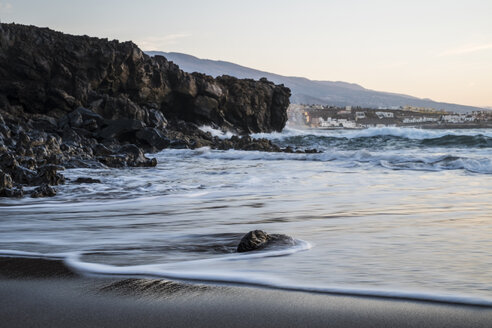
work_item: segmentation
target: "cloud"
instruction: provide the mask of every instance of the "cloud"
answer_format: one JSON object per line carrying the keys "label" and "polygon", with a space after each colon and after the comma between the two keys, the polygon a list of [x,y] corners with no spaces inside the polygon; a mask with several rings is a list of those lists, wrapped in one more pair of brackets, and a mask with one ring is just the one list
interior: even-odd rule
{"label": "cloud", "polygon": [[162,36],[152,36],[137,40],[135,42],[141,49],[146,50],[165,50],[167,46],[178,44],[180,39],[186,38],[192,36],[187,33],[176,33],[178,34],[173,34]]}
{"label": "cloud", "polygon": [[11,12],[13,7],[11,3],[8,3],[0,2],[0,13],[9,13]]}
{"label": "cloud", "polygon": [[463,46],[459,48],[451,49],[445,51],[437,55],[437,57],[451,56],[455,56],[467,54],[481,51],[485,50],[492,49],[492,43],[487,43],[489,44],[471,45]]}

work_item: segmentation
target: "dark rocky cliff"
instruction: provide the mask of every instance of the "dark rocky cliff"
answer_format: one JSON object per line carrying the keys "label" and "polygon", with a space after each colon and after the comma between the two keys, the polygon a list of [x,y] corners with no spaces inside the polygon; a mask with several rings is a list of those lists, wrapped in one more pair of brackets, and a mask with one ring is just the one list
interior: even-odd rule
{"label": "dark rocky cliff", "polygon": [[281,131],[287,119],[286,110],[289,104],[290,89],[266,81],[242,80],[226,76],[215,79],[206,75],[185,73],[176,65],[161,56],[150,57],[145,54],[132,42],[121,42],[82,36],[69,35],[43,28],[11,24],[0,24],[0,107],[21,106],[24,112],[43,114],[58,118],[81,106],[89,108],[106,119],[128,118],[141,120],[146,123],[154,111],[161,111],[168,120],[175,118],[199,124],[212,124],[245,133]]}
{"label": "dark rocky cliff", "polygon": [[38,186],[27,191],[33,197],[54,196],[56,192],[55,185],[66,183],[89,183],[98,182],[86,177],[70,182],[58,172],[67,167],[100,167],[155,166],[157,160],[146,157],[145,152],[153,152],[166,148],[197,148],[206,146],[217,149],[230,149],[293,152],[291,147],[282,149],[265,139],[254,139],[248,136],[221,139],[199,129],[197,125],[204,124],[240,133],[280,131],[287,121],[286,110],[289,104],[290,89],[266,81],[242,80],[227,76],[216,78],[201,74],[188,74],[162,56],[149,57],[131,42],[120,42],[82,36],[67,35],[44,28],[11,24],[0,24],[0,196],[19,197],[25,193],[24,186]]}

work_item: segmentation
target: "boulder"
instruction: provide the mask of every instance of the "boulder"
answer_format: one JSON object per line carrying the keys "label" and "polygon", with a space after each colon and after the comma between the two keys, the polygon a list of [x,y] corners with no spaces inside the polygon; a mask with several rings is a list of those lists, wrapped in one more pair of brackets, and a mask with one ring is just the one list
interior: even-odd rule
{"label": "boulder", "polygon": [[52,187],[47,184],[42,184],[42,185],[34,189],[31,193],[31,197],[33,198],[48,197],[52,197],[56,195],[56,190]]}
{"label": "boulder", "polygon": [[88,184],[101,183],[101,180],[97,179],[95,179],[88,177],[78,177],[74,182],[74,183],[81,184]]}
{"label": "boulder", "polygon": [[267,247],[278,246],[290,246],[295,245],[295,240],[291,237],[286,235],[278,234],[269,234],[261,230],[255,230],[249,232],[243,236],[237,247],[237,252],[246,252],[263,249]]}
{"label": "boulder", "polygon": [[110,167],[123,167],[127,166],[132,167],[153,167],[157,165],[157,160],[154,158],[150,159],[145,156],[143,152],[140,148],[133,144],[123,145],[118,151],[116,155],[101,156],[97,159],[104,164]]}
{"label": "boulder", "polygon": [[13,186],[13,182],[11,176],[7,173],[5,173],[0,170],[0,189],[11,189]]}
{"label": "boulder", "polygon": [[7,188],[3,189],[0,189],[0,197],[5,197],[18,198],[23,197],[24,193],[22,188]]}
{"label": "boulder", "polygon": [[28,183],[34,185],[38,184],[55,185],[64,184],[65,180],[64,176],[58,173],[57,174],[57,170],[62,170],[62,167],[56,165],[48,164],[38,168],[37,173],[33,180]]}
{"label": "boulder", "polygon": [[170,144],[170,140],[165,136],[163,132],[155,128],[143,128],[136,133],[136,138],[142,143],[146,145],[154,148],[157,150],[161,150],[168,147]]}
{"label": "boulder", "polygon": [[134,140],[136,132],[145,127],[144,123],[140,121],[131,119],[117,119],[115,120],[110,120],[106,121],[107,126],[98,133],[98,137],[105,139],[116,139],[120,141],[130,141]]}

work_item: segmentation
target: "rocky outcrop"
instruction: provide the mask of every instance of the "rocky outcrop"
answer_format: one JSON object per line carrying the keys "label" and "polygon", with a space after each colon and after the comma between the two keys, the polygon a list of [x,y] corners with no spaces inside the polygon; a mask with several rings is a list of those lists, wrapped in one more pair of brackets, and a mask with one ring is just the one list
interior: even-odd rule
{"label": "rocky outcrop", "polygon": [[[215,79],[207,75],[185,73],[176,65],[161,56],[149,57],[131,42],[120,42],[82,36],[68,35],[43,28],[13,24],[0,24],[0,137],[0,196],[19,197],[27,193],[34,197],[53,196],[57,191],[52,187],[66,182],[60,171],[65,168],[82,167],[94,168],[109,167],[151,167],[157,164],[156,160],[145,155],[166,148],[199,148],[230,149],[293,152],[289,147],[282,149],[265,139],[255,139],[246,135],[252,132],[281,131],[287,119],[286,110],[289,103],[290,89],[266,81],[240,80],[227,75]],[[199,124],[207,124],[219,129],[235,131],[239,135],[229,139],[221,139],[199,129]],[[24,193],[25,186],[38,186],[33,190]]]}
{"label": "rocky outcrop", "polygon": [[211,124],[245,133],[279,131],[283,128],[287,119],[286,110],[289,104],[290,89],[266,81],[241,80],[226,76],[217,79],[201,74],[188,74],[162,56],[148,57],[133,43],[64,34],[47,29],[13,24],[0,24],[0,91],[0,108],[22,107],[23,112],[41,114],[58,119],[79,107],[89,108],[96,114],[89,116],[82,113],[69,118],[68,124],[95,129],[105,119],[114,120],[118,119],[137,120],[152,128],[162,127],[162,114],[167,118],[202,124]]}
{"label": "rocky outcrop", "polygon": [[291,237],[286,235],[280,234],[269,234],[261,230],[255,230],[249,232],[243,236],[240,242],[237,247],[237,252],[247,252],[257,250],[264,249],[268,247],[279,246],[290,246],[295,245],[295,240]]}

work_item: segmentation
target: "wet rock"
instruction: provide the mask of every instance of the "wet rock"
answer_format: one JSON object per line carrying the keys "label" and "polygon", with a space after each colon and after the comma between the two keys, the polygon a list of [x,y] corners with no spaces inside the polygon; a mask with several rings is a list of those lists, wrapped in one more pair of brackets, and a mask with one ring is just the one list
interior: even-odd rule
{"label": "wet rock", "polygon": [[290,246],[295,245],[295,240],[291,237],[286,235],[278,234],[269,234],[261,230],[255,230],[249,232],[243,236],[240,242],[237,247],[237,252],[247,252],[266,248],[272,246]]}
{"label": "wet rock", "polygon": [[26,185],[35,185],[37,181],[36,180],[36,173],[34,170],[30,170],[22,166],[18,165],[14,168],[14,169],[10,171],[12,178],[16,183]]}
{"label": "wet rock", "polygon": [[146,128],[139,130],[136,134],[136,138],[142,143],[146,145],[154,148],[157,150],[161,150],[168,147],[170,144],[170,140],[165,136],[163,132],[155,128]]}
{"label": "wet rock", "polygon": [[19,165],[19,164],[15,157],[12,153],[5,153],[0,156],[0,167],[4,169],[12,170]]}
{"label": "wet rock", "polygon": [[168,147],[193,149],[207,146],[212,148],[269,151],[281,151],[267,139],[235,138],[228,140],[220,139],[200,130],[198,126],[205,124],[217,129],[241,133],[268,132],[281,129],[285,123],[290,90],[263,79],[259,81],[238,79],[226,76],[215,78],[200,73],[187,74],[161,56],[148,57],[132,42],[109,41],[85,36],[72,36],[46,29],[16,24],[0,24],[0,31],[0,139],[0,193],[12,198],[23,194],[22,186],[40,186],[39,195],[51,193],[48,187],[64,183],[64,177],[58,171],[62,167],[99,167],[156,166],[156,158],[147,158],[143,151],[154,152]]}
{"label": "wet rock", "polygon": [[62,167],[55,165],[48,164],[50,165],[45,165],[38,168],[37,174],[33,181],[29,184],[38,184],[57,185],[65,183],[65,179],[63,175],[57,173],[57,169],[58,170],[64,169]]}
{"label": "wet rock", "polygon": [[39,114],[41,115],[36,115],[33,119],[31,125],[34,129],[38,130],[47,131],[54,131],[57,129],[58,125],[56,119],[52,117],[45,115],[43,115]]}
{"label": "wet rock", "polygon": [[0,197],[5,197],[18,198],[23,197],[24,193],[22,188],[7,188],[3,189],[0,189]]}
{"label": "wet rock", "polygon": [[33,157],[20,157],[19,160],[19,164],[23,167],[28,169],[29,170],[33,171],[35,170],[37,166],[37,162],[36,161]]}
{"label": "wet rock", "polygon": [[52,187],[47,184],[42,184],[42,185],[34,189],[31,193],[31,197],[33,198],[48,197],[52,197],[56,195],[56,190]]}
{"label": "wet rock", "polygon": [[154,109],[150,109],[149,111],[148,109],[148,118],[146,122],[149,127],[153,127],[159,130],[162,130],[166,128],[168,123],[166,118],[164,117],[163,113],[158,110]]}
{"label": "wet rock", "polygon": [[62,132],[62,136],[63,144],[74,145],[79,145],[82,143],[82,139],[80,135],[73,129],[69,127],[65,127]]}
{"label": "wet rock", "polygon": [[193,113],[198,117],[203,117],[207,121],[211,121],[215,119],[214,114],[215,116],[219,107],[219,102],[215,99],[211,97],[205,96],[197,96],[194,102],[194,106]]}
{"label": "wet rock", "polygon": [[117,154],[96,157],[100,162],[110,167],[116,168],[121,167],[129,166],[130,167],[153,167],[157,165],[157,160],[154,158],[150,159],[145,156],[143,152],[140,148],[133,144],[129,144],[121,147],[117,152]]}
{"label": "wet rock", "polygon": [[97,157],[97,160],[107,166],[113,168],[119,168],[127,166],[127,157],[123,155],[110,155],[106,156],[101,156]]}
{"label": "wet rock", "polygon": [[289,146],[285,148],[284,147],[283,152],[290,153],[294,153],[294,149],[290,146]]}
{"label": "wet rock", "polygon": [[101,183],[101,180],[97,179],[95,179],[88,177],[78,177],[74,182],[74,183],[81,184],[88,184]]}
{"label": "wet rock", "polygon": [[105,156],[112,155],[115,153],[103,144],[96,144],[92,146],[93,154],[97,156]]}
{"label": "wet rock", "polygon": [[0,189],[9,189],[13,188],[13,182],[11,176],[7,173],[0,171]]}
{"label": "wet rock", "polygon": [[[91,118],[87,118],[77,109],[83,105],[106,119],[113,120],[125,118],[150,123],[156,121],[149,109],[161,111],[166,118],[178,118],[200,124],[215,124],[222,127],[233,127],[246,133],[280,131],[287,120],[286,110],[289,104],[290,90],[282,85],[276,85],[264,79],[257,81],[224,76],[217,78],[198,73],[190,74],[184,72],[176,65],[161,56],[148,57],[133,42],[121,42],[64,34],[50,30],[16,24],[2,24],[0,31],[0,52],[2,77],[0,88],[5,94],[4,101],[6,107],[20,106],[24,112],[47,115],[54,112],[58,119],[67,113],[74,114],[67,120],[63,119],[60,126],[83,127],[92,130],[95,126]],[[161,128],[162,124],[151,123],[152,127]]]}
{"label": "wet rock", "polygon": [[[232,148],[239,150],[245,150],[252,151],[250,150],[260,151],[277,152],[281,151],[280,147],[274,144],[269,140],[264,138],[258,139],[251,138],[250,136],[244,136],[242,137],[234,136],[229,139],[229,141],[232,145]],[[220,147],[226,149],[228,147]]]}
{"label": "wet rock", "polygon": [[126,155],[126,162],[128,166],[137,167],[153,167],[157,165],[157,162],[155,158],[150,159],[146,157],[141,149],[135,145],[130,144],[122,146],[119,150],[119,153]]}
{"label": "wet rock", "polygon": [[116,120],[106,121],[107,126],[98,133],[98,136],[104,139],[116,139],[120,141],[133,141],[137,132],[145,127],[144,123],[140,121],[129,119],[118,119]]}
{"label": "wet rock", "polygon": [[177,149],[187,149],[191,148],[191,147],[188,141],[181,139],[174,139],[170,141],[170,148]]}

